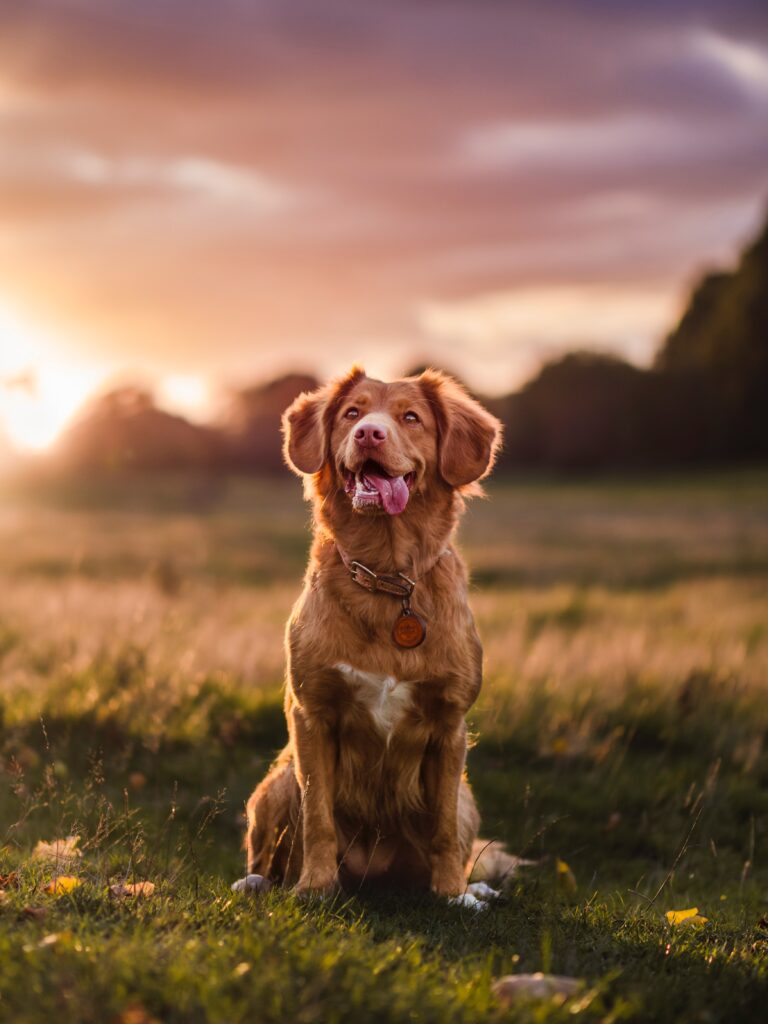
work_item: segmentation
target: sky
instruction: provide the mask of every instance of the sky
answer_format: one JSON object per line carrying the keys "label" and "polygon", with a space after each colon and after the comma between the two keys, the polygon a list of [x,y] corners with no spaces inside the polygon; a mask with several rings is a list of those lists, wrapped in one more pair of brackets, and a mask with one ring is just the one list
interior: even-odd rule
{"label": "sky", "polygon": [[90,391],[121,379],[147,381],[166,405],[200,418],[211,414],[222,391],[294,368],[328,376],[359,360],[375,375],[390,377],[427,360],[452,368],[478,390],[495,394],[519,387],[543,361],[576,347],[609,351],[646,365],[703,269],[731,262],[765,217],[768,191],[768,5],[744,0],[460,0],[0,0],[0,427],[17,447],[48,445]]}

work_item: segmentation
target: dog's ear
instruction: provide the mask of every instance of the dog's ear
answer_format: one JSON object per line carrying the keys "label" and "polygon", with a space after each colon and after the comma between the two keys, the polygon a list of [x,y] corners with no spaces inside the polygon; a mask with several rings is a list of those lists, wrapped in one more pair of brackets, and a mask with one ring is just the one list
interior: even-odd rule
{"label": "dog's ear", "polygon": [[419,379],[433,406],[437,417],[439,434],[439,468],[441,476],[451,487],[463,487],[481,479],[490,472],[500,446],[502,429],[501,423],[468,394],[455,380],[439,371],[430,369],[423,372]]}
{"label": "dog's ear", "polygon": [[287,465],[299,475],[319,472],[325,462],[327,449],[323,413],[327,399],[325,387],[312,392],[300,394],[282,415],[282,426],[284,439],[283,452]]}
{"label": "dog's ear", "polygon": [[284,439],[283,452],[287,465],[299,475],[310,475],[320,472],[330,457],[329,444],[334,415],[339,404],[352,386],[366,374],[362,367],[354,366],[349,373],[314,391],[300,394],[282,415],[282,427]]}

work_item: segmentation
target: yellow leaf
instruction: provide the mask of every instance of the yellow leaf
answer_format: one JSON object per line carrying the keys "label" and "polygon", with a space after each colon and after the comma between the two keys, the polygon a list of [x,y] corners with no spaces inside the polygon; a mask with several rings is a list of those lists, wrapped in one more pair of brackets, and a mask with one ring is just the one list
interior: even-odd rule
{"label": "yellow leaf", "polygon": [[152,895],[155,889],[155,884],[149,881],[140,881],[133,883],[117,884],[111,885],[109,890],[111,895],[117,897],[148,896]]}
{"label": "yellow leaf", "polygon": [[576,879],[569,865],[558,857],[556,860],[556,871],[558,883],[567,890],[574,892],[577,887]]}
{"label": "yellow leaf", "polygon": [[699,914],[697,906],[692,908],[677,911],[671,910],[665,913],[666,919],[672,925],[678,925],[682,924],[689,925],[699,925],[707,923],[709,919]]}
{"label": "yellow leaf", "polygon": [[32,855],[32,859],[50,861],[61,864],[78,860],[82,855],[82,851],[77,848],[80,841],[80,836],[73,835],[62,839],[58,839],[51,842],[39,841],[34,848]]}
{"label": "yellow leaf", "polygon": [[49,884],[45,886],[45,891],[50,894],[57,895],[69,893],[82,884],[81,880],[73,876],[58,876],[52,880]]}

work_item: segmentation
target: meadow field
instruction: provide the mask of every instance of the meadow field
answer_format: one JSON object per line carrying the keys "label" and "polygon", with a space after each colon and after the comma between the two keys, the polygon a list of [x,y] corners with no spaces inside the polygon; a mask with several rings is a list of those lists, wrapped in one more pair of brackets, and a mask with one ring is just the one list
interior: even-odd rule
{"label": "meadow field", "polygon": [[[277,890],[262,898],[234,896],[229,884],[243,873],[243,803],[285,738],[281,705],[283,625],[300,585],[309,537],[309,514],[294,480],[124,480],[111,484],[5,484],[0,495],[0,1022],[233,1022],[724,1021],[764,1021],[768,998],[768,472],[735,472],[685,478],[497,481],[467,512],[459,538],[473,571],[473,602],[486,652],[485,686],[471,717],[470,775],[483,815],[483,832],[530,862],[482,915],[433,900],[346,897],[329,904],[302,903]],[[492,981],[501,975],[542,970],[581,979],[576,996],[504,1007],[492,995]],[[676,924],[666,914],[694,908],[697,918]],[[147,881],[155,888],[139,895],[124,886]]]}

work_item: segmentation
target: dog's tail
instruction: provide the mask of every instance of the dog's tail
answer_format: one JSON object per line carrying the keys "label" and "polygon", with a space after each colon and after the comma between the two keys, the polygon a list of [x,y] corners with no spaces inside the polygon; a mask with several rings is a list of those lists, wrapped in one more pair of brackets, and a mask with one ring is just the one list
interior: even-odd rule
{"label": "dog's tail", "polygon": [[533,865],[534,861],[521,858],[509,853],[505,845],[500,841],[477,838],[473,843],[469,866],[468,882],[484,881],[495,888],[502,888],[512,880],[518,873],[521,867]]}

